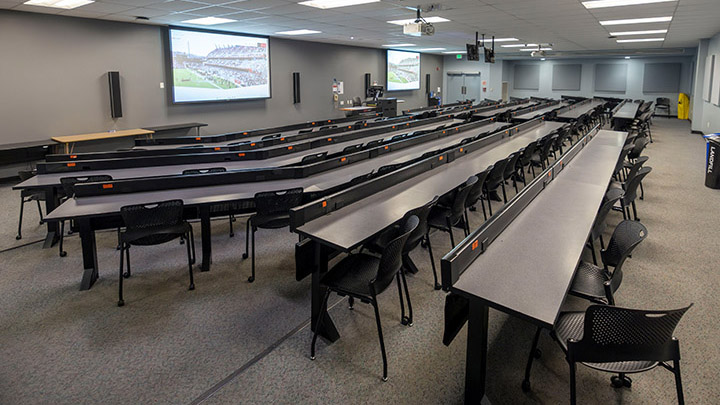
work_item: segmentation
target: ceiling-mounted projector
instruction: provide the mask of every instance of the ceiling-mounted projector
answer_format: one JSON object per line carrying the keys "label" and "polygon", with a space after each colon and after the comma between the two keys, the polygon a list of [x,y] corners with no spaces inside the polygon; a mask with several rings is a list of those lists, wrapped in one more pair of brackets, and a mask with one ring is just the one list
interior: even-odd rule
{"label": "ceiling-mounted projector", "polygon": [[418,36],[431,36],[435,34],[435,29],[432,24],[420,21],[420,22],[416,21],[416,22],[403,25],[403,32],[405,35]]}
{"label": "ceiling-mounted projector", "polygon": [[545,57],[546,55],[545,51],[541,50],[537,50],[539,51],[535,51],[531,52],[531,57]]}

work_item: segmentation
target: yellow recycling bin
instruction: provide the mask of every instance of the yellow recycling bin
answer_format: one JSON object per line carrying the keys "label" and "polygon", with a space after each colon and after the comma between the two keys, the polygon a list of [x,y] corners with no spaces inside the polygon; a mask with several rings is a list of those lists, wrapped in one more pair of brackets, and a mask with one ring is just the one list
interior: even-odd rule
{"label": "yellow recycling bin", "polygon": [[689,113],[689,98],[687,94],[683,93],[679,93],[678,100],[678,111],[677,115],[678,119],[684,120],[688,119]]}

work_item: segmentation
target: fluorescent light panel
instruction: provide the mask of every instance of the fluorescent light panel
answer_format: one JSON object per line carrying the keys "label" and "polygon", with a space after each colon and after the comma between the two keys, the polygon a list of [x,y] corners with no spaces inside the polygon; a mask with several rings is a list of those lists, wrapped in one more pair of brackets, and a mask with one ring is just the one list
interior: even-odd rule
{"label": "fluorescent light panel", "polygon": [[465,54],[468,52],[463,50],[464,51],[445,51],[441,53],[445,54]]}
{"label": "fluorescent light panel", "polygon": [[447,49],[445,48],[427,48],[423,49],[419,49],[418,51],[423,52],[423,51],[427,52],[434,51],[443,51]]}
{"label": "fluorescent light panel", "polygon": [[387,44],[381,45],[384,47],[411,47],[416,46],[415,44],[407,43],[403,43],[399,44]]}
{"label": "fluorescent light panel", "polygon": [[612,36],[617,36],[640,35],[663,34],[665,34],[669,31],[666,29],[662,29],[658,30],[654,30],[634,31],[612,32],[610,32],[611,37]]}
{"label": "fluorescent light panel", "polygon": [[533,47],[533,46],[537,47],[538,45],[539,44],[535,44],[529,43],[531,44],[517,44],[501,45],[501,47],[505,47],[509,48],[514,47]]}
{"label": "fluorescent light panel", "polygon": [[667,16],[663,17],[658,17],[642,18],[632,19],[610,20],[600,21],[600,24],[604,26],[613,25],[637,24],[644,23],[668,22],[672,20],[672,16]]}
{"label": "fluorescent light panel", "polygon": [[228,23],[238,21],[232,19],[216,17],[204,17],[200,18],[182,21],[182,23],[201,25],[212,25]]}
{"label": "fluorescent light panel", "polygon": [[643,42],[658,42],[666,40],[663,38],[644,38],[642,39],[628,39],[618,40],[615,42],[620,43]]}
{"label": "fluorescent light panel", "polygon": [[[432,16],[434,17],[429,17],[425,18],[425,22],[432,23],[449,22],[450,20],[442,17],[436,16]],[[387,21],[387,23],[398,25],[404,25],[413,23],[417,20],[415,19],[402,19],[404,20],[399,20]]]}
{"label": "fluorescent light panel", "polygon": [[93,0],[31,0],[24,3],[26,5],[27,5],[56,8],[67,9],[72,9],[89,4],[93,3]]}
{"label": "fluorescent light panel", "polygon": [[322,32],[320,31],[304,29],[299,30],[283,31],[279,32],[275,32],[275,34],[282,35],[292,35],[290,36],[299,35],[317,34]]}
{"label": "fluorescent light panel", "polygon": [[649,4],[677,1],[678,0],[597,0],[593,1],[585,1],[582,3],[587,9],[602,8],[612,7],[627,6]]}
{"label": "fluorescent light panel", "polygon": [[329,9],[334,8],[351,6],[372,3],[378,2],[381,0],[310,0],[298,3],[298,4],[322,9]]}
{"label": "fluorescent light panel", "polygon": [[527,52],[534,51],[539,51],[537,50],[544,51],[549,51],[553,49],[549,47],[544,47],[546,48],[534,48],[520,49],[520,51],[529,51]]}

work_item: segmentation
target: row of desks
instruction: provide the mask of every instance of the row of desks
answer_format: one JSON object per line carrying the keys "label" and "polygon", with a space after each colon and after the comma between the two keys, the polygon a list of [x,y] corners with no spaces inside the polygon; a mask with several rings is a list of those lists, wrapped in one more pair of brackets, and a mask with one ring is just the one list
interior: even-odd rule
{"label": "row of desks", "polygon": [[597,99],[593,99],[589,102],[581,103],[573,105],[568,106],[567,110],[557,115],[557,119],[572,120],[577,119],[581,116],[591,111],[598,106],[606,103],[606,101]]}
{"label": "row of desks", "polygon": [[561,107],[568,106],[570,103],[566,101],[563,101],[558,104],[556,104],[540,109],[533,111],[528,112],[524,114],[512,117],[515,120],[529,120],[539,116],[543,115]]}

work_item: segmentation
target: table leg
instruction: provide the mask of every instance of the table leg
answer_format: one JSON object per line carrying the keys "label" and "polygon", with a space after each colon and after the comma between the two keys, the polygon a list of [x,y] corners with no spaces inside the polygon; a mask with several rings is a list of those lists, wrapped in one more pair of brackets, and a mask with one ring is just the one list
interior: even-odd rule
{"label": "table leg", "polygon": [[465,396],[464,404],[471,404],[490,403],[485,396],[485,388],[487,365],[488,333],[488,307],[477,299],[470,299],[469,306],[468,331],[466,361]]}
{"label": "table leg", "polygon": [[199,212],[201,221],[201,233],[202,255],[201,271],[209,271],[212,260],[211,232],[211,228],[209,206],[203,206],[199,208]]}
{"label": "table leg", "polygon": [[340,336],[332,320],[327,312],[327,305],[322,302],[327,289],[320,285],[320,279],[321,275],[327,272],[329,258],[328,251],[319,243],[315,243],[315,266],[312,274],[311,289],[311,298],[312,302],[311,309],[311,331],[315,331],[319,317],[324,317],[320,326],[319,335],[331,342],[338,340]]}
{"label": "table leg", "polygon": [[84,271],[81,283],[80,290],[89,290],[98,278],[98,266],[95,233],[90,224],[90,219],[81,219],[76,219],[80,234],[82,249]]}
{"label": "table leg", "polygon": [[[55,245],[59,239],[59,223],[56,221],[47,221],[47,232],[43,247],[44,248],[49,248]],[[57,191],[55,187],[50,187],[44,191],[45,197],[46,215],[53,211],[58,206],[59,202]]]}

